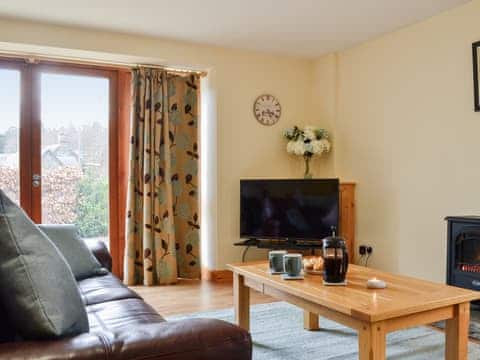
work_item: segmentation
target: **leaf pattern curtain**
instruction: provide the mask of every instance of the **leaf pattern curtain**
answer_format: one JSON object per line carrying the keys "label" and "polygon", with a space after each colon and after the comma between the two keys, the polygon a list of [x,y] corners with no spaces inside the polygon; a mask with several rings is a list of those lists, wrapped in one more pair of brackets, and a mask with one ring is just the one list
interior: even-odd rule
{"label": "leaf pattern curtain", "polygon": [[169,284],[175,283],[178,278],[200,278],[199,213],[199,156],[198,133],[199,109],[199,77],[195,75],[182,76],[155,69],[142,68],[134,70],[132,80],[133,84],[132,131],[130,149],[130,165],[127,212],[125,261],[124,266],[125,282],[129,285],[142,284],[146,285]]}

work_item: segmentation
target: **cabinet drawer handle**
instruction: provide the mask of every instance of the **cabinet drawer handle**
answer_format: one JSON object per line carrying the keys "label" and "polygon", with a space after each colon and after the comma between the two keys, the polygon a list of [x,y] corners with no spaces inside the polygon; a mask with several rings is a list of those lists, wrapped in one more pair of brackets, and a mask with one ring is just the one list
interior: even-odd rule
{"label": "cabinet drawer handle", "polygon": [[471,282],[473,286],[480,287],[480,281],[478,280],[472,280],[472,282]]}

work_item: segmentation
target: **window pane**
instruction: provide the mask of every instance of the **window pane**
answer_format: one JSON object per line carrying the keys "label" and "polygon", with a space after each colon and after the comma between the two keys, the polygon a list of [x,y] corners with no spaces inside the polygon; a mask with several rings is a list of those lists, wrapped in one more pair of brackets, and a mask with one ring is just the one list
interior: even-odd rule
{"label": "window pane", "polygon": [[109,109],[109,79],[81,76],[50,74],[45,73],[41,76],[42,168],[42,223],[73,223],[77,225],[83,238],[100,238],[108,243],[108,131]]}
{"label": "window pane", "polygon": [[20,118],[20,71],[0,69],[0,188],[15,202],[19,203],[19,140]]}

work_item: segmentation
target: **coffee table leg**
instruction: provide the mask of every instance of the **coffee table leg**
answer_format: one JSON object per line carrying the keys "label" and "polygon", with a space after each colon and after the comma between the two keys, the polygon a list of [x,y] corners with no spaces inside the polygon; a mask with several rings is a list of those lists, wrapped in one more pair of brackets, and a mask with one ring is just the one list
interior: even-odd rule
{"label": "coffee table leg", "polygon": [[445,359],[450,360],[466,360],[468,356],[468,338],[470,315],[470,303],[464,303],[455,305],[453,318],[446,321],[446,325],[445,332],[446,340]]}
{"label": "coffee table leg", "polygon": [[235,320],[237,325],[248,331],[249,329],[249,305],[250,307],[249,294],[250,296],[249,288],[245,285],[243,276],[236,273],[234,273],[234,281],[233,285],[234,289],[234,302]]}
{"label": "coffee table leg", "polygon": [[307,330],[318,330],[319,328],[319,317],[317,314],[304,310],[304,328]]}
{"label": "coffee table leg", "polygon": [[383,322],[378,322],[370,324],[365,323],[359,331],[358,335],[359,347],[359,360],[384,360],[386,355],[386,336],[385,327]]}

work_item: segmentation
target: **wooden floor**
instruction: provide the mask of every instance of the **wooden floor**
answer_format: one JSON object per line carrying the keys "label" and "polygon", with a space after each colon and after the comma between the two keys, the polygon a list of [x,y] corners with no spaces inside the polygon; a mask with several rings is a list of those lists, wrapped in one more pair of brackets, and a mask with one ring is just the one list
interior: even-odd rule
{"label": "wooden floor", "polygon": [[[141,296],[163,316],[182,314],[233,307],[233,290],[232,283],[217,283],[208,281],[192,280],[180,280],[178,284],[174,285],[149,287],[139,286],[130,287]],[[272,298],[252,290],[250,300],[252,304],[268,303],[276,300]]]}

